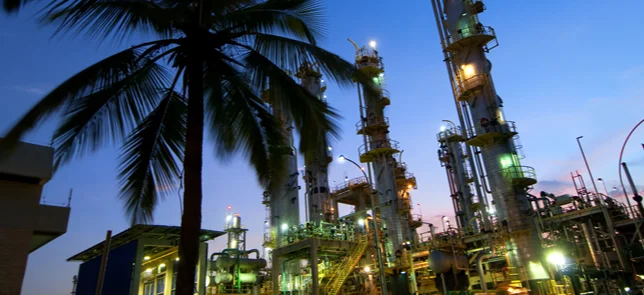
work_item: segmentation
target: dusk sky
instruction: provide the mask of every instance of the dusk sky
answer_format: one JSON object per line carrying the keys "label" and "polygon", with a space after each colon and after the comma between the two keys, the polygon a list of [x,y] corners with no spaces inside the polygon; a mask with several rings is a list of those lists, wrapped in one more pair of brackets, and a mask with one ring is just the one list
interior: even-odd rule
{"label": "dusk sky", "polygon": [[[488,10],[481,15],[481,23],[495,28],[500,46],[492,50],[488,56],[493,65],[492,73],[496,89],[504,101],[506,119],[516,122],[526,158],[523,163],[536,169],[539,181],[533,193],[543,190],[572,194],[570,172],[577,170],[587,176],[575,138],[584,135],[583,143],[594,175],[606,179],[608,189],[618,185],[618,156],[623,141],[630,129],[644,117],[644,40],[642,36],[644,1],[634,0],[619,1],[619,5],[606,0],[568,1],[553,0],[530,1],[486,0]],[[439,223],[436,216],[453,215],[445,174],[438,161],[436,135],[443,119],[457,120],[430,1],[425,0],[326,0],[328,25],[327,37],[321,46],[352,61],[354,50],[347,37],[363,45],[374,39],[384,60],[386,89],[391,92],[391,105],[386,109],[391,125],[391,138],[400,142],[404,151],[403,160],[418,179],[418,190],[413,192],[414,213],[422,213],[426,221]],[[77,160],[61,169],[44,188],[43,199],[47,204],[66,204],[69,190],[73,188],[72,211],[67,233],[30,255],[22,294],[69,294],[79,264],[66,262],[67,258],[101,241],[109,228],[117,233],[128,228],[129,224],[118,196],[117,169],[118,147],[107,147],[98,153]],[[48,91],[83,68],[140,40],[134,38],[120,43],[87,41],[84,37],[68,38],[52,37],[53,28],[39,26],[33,16],[35,8],[13,16],[0,15],[0,127],[3,132]],[[262,190],[244,159],[236,158],[227,163],[219,163],[211,152],[213,146],[208,142],[205,150],[203,228],[222,230],[227,205],[242,216],[244,225],[250,229],[250,247],[261,247],[265,209],[261,204]],[[356,88],[342,89],[330,84],[327,93],[329,103],[342,113],[342,140],[333,144],[334,156],[343,154],[355,160],[362,140],[355,132],[355,123],[359,120]],[[644,186],[644,126],[632,136],[624,157],[637,183]],[[177,188],[159,207],[155,215],[155,224],[178,225],[180,221]],[[359,176],[361,171],[350,165],[334,162],[330,168],[330,185],[342,182],[345,175],[351,178]],[[50,121],[24,140],[48,145],[56,122]],[[221,249],[226,239],[222,238],[211,245],[210,251]]]}

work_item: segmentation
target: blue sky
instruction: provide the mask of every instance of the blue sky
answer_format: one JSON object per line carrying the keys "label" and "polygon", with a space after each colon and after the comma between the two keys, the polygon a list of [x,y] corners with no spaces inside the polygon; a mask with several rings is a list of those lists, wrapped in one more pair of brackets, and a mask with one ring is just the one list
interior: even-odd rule
{"label": "blue sky", "polygon": [[[577,170],[586,175],[575,139],[580,134],[595,176],[605,178],[609,189],[617,184],[618,153],[626,133],[643,117],[644,97],[644,62],[639,57],[644,49],[644,41],[639,36],[644,1],[622,0],[619,5],[600,0],[579,1],[487,1],[488,10],[481,15],[482,23],[495,28],[501,45],[489,54],[496,88],[504,100],[506,118],[517,123],[526,156],[523,164],[535,167],[541,182],[534,191],[570,192],[570,172]],[[375,39],[386,66],[386,85],[391,94],[392,105],[386,110],[391,122],[391,138],[399,141],[405,151],[403,159],[418,179],[418,189],[412,197],[428,221],[434,221],[436,216],[453,215],[444,171],[436,158],[436,134],[443,119],[457,120],[429,0],[386,1],[382,0],[328,1],[326,5],[328,24],[327,37],[322,46],[348,59],[353,58],[353,47],[345,40],[348,36],[361,45]],[[70,294],[72,277],[77,271],[77,263],[67,263],[65,259],[103,239],[106,230],[121,231],[128,227],[118,196],[116,177],[117,148],[106,148],[94,155],[79,159],[59,171],[46,187],[43,194],[47,203],[66,203],[69,190],[73,189],[72,212],[68,233],[30,255],[23,294]],[[13,16],[0,15],[0,127],[5,130],[46,92],[86,66],[136,41],[100,44],[80,38],[51,38],[53,29],[36,25],[32,10]],[[260,248],[265,212],[261,204],[261,191],[252,172],[241,158],[236,158],[228,163],[220,163],[206,154],[204,166],[204,228],[222,229],[227,205],[231,205],[244,219],[244,224],[251,230],[249,238],[252,246]],[[359,120],[356,89],[339,89],[329,84],[328,100],[344,116],[342,140],[334,144],[334,153],[356,158],[361,138],[355,134],[354,124]],[[640,185],[644,184],[644,153],[640,145],[644,140],[644,127],[631,138],[624,160],[632,163],[631,172]],[[173,194],[159,207],[155,217],[157,224],[179,225],[178,195]],[[360,175],[355,167],[334,163],[331,168],[331,184]],[[49,122],[28,137],[27,141],[48,144],[55,122]],[[212,244],[211,251],[223,245],[223,240]]]}

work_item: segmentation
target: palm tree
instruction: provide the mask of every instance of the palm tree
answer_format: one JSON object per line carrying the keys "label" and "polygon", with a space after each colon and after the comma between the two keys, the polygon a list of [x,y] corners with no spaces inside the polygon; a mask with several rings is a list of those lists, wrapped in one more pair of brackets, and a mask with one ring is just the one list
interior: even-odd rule
{"label": "palm tree", "polygon": [[[23,135],[45,119],[62,112],[63,121],[53,136],[56,169],[76,157],[92,152],[109,143],[123,143],[119,177],[121,184],[120,197],[133,224],[151,222],[154,210],[163,194],[157,188],[171,186],[181,180],[181,165],[184,172],[184,190],[181,239],[179,247],[180,259],[177,282],[177,295],[192,295],[201,226],[203,145],[205,129],[215,142],[217,155],[224,158],[241,151],[254,167],[262,185],[270,189],[284,178],[284,139],[278,121],[261,97],[262,91],[268,88],[272,104],[279,104],[284,111],[290,113],[300,137],[300,152],[310,156],[320,139],[318,135],[325,132],[329,137],[337,136],[338,128],[334,121],[339,115],[295,82],[285,70],[294,72],[302,62],[317,62],[327,78],[344,86],[351,85],[352,78],[366,85],[371,85],[369,79],[354,70],[351,64],[336,55],[317,47],[316,40],[322,33],[320,0],[210,0],[186,1],[156,0],[59,0],[50,2],[43,14],[45,23],[58,23],[60,32],[84,32],[95,38],[117,37],[124,38],[135,32],[152,33],[155,40],[133,46],[93,64],[56,87],[22,117],[8,132],[2,141],[2,147],[7,150],[16,144]],[[3,0],[5,11],[14,12],[23,4],[32,0]]]}

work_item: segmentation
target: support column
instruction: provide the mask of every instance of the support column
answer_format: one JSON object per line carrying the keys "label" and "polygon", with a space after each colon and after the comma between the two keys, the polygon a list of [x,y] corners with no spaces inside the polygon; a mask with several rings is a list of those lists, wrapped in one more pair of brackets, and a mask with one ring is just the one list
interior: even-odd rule
{"label": "support column", "polygon": [[199,295],[205,295],[206,285],[205,287],[206,282],[207,270],[207,253],[208,245],[205,243],[201,243],[199,249],[199,253],[198,276],[197,289]]}
{"label": "support column", "polygon": [[130,291],[130,295],[142,295],[142,290],[140,290],[140,275],[142,271],[142,265],[144,254],[144,247],[145,245],[143,239],[137,239],[137,246],[132,276],[131,286]]}
{"label": "support column", "polygon": [[274,250],[272,253],[272,266],[271,270],[272,286],[273,289],[272,294],[275,295],[279,295],[280,293],[280,282],[281,264],[282,262],[277,251]]}
{"label": "support column", "polygon": [[319,243],[318,239],[312,239],[311,242],[310,252],[310,256],[309,261],[311,269],[312,285],[312,291],[311,295],[318,295],[319,293],[319,281],[317,280],[318,276],[318,259],[317,255],[318,249],[318,243]]}

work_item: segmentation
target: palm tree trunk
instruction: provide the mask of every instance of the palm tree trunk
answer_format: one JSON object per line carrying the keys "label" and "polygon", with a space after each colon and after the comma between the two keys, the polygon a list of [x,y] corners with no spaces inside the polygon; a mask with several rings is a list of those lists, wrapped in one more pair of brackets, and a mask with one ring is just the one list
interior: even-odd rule
{"label": "palm tree trunk", "polygon": [[188,109],[186,146],[184,160],[184,183],[185,187],[183,204],[184,208],[181,223],[181,233],[179,247],[179,262],[177,278],[176,295],[194,295],[195,274],[199,256],[199,242],[202,217],[201,213],[202,205],[202,177],[204,110],[203,66],[198,54],[194,54],[187,68],[188,80]]}

